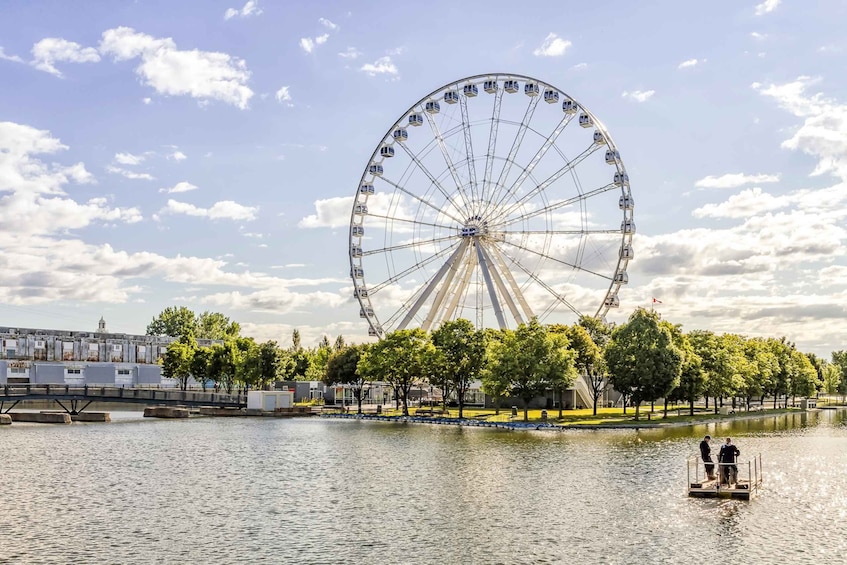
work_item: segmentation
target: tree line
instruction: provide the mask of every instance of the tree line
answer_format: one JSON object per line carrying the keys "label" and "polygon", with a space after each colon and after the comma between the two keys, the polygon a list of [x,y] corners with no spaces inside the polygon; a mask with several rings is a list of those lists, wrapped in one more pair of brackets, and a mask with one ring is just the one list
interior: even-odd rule
{"label": "tree line", "polygon": [[[557,397],[561,416],[563,394],[579,377],[584,378],[592,397],[594,414],[603,395],[610,386],[622,396],[624,410],[634,406],[636,420],[644,403],[686,402],[693,415],[695,402],[705,398],[707,410],[711,399],[715,413],[727,400],[748,405],[771,397],[775,407],[793,397],[808,397],[820,392],[847,395],[847,351],[833,352],[831,361],[798,351],[794,344],[784,338],[761,338],[699,330],[686,331],[650,310],[636,309],[625,323],[612,327],[597,318],[582,317],[574,325],[542,325],[535,319],[514,329],[476,329],[470,321],[461,319],[446,322],[431,332],[416,329],[396,330],[374,344],[346,344],[342,335],[331,345],[326,335],[317,347],[303,348],[298,329],[292,332],[290,347],[282,348],[275,340],[262,343],[240,335],[240,326],[222,314],[205,312],[198,316],[185,307],[165,309],[148,327],[148,334],[175,336],[163,361],[163,375],[177,379],[184,390],[191,376],[205,388],[207,382],[219,390],[269,387],[279,380],[307,380],[348,386],[361,409],[364,392],[371,381],[384,382],[393,389],[397,405],[408,415],[412,389],[429,386],[441,391],[442,400],[455,399],[461,418],[472,383],[481,380],[483,392],[493,398],[497,412],[502,398],[522,399],[525,419],[531,399],[553,392]],[[221,341],[210,347],[199,347],[197,338]]]}

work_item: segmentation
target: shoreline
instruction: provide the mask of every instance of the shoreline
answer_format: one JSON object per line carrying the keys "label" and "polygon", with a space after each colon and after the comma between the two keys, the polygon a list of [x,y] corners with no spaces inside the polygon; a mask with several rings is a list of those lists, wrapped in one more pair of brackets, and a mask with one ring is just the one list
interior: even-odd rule
{"label": "shoreline", "polygon": [[393,423],[403,423],[441,425],[451,425],[461,427],[490,428],[517,431],[523,430],[550,431],[592,430],[639,429],[655,429],[677,427],[694,426],[740,420],[761,419],[789,414],[805,414],[822,411],[818,407],[806,410],[794,409],[784,409],[774,412],[750,414],[746,413],[735,415],[720,415],[716,417],[697,421],[679,421],[657,422],[652,421],[636,422],[620,422],[605,424],[582,424],[576,423],[558,424],[547,422],[492,422],[469,419],[447,418],[438,418],[419,416],[389,416],[369,414],[321,414],[320,418],[352,420],[379,421]]}

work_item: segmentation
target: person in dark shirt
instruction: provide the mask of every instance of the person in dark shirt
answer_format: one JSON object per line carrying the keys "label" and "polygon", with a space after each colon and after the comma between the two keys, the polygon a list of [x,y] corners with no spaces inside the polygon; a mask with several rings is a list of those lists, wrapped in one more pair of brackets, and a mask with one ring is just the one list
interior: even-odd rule
{"label": "person in dark shirt", "polygon": [[711,437],[707,434],[700,443],[700,449],[702,461],[704,462],[706,474],[709,480],[713,480],[716,478],[714,472],[714,464],[712,463],[710,441]]}
{"label": "person in dark shirt", "polygon": [[728,485],[737,483],[737,466],[735,465],[737,458],[740,454],[740,450],[733,444],[731,438],[726,438],[725,444],[721,446],[719,453],[719,461],[721,465],[722,482]]}

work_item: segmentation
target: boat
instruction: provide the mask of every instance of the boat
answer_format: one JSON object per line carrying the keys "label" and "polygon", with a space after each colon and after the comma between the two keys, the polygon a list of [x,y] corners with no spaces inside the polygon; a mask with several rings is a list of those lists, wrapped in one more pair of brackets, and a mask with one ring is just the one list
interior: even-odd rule
{"label": "boat", "polygon": [[[762,486],[762,458],[760,453],[745,461],[738,461],[734,464],[713,462],[718,471],[715,479],[710,479],[705,472],[705,465],[699,455],[691,455],[687,461],[687,491],[689,497],[751,500],[760,494]],[[726,478],[726,482],[722,482],[721,477]]]}

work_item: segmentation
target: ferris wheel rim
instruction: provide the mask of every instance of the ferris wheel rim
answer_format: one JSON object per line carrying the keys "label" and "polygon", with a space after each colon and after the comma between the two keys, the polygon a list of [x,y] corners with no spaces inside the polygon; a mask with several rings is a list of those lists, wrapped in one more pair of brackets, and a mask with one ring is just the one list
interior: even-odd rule
{"label": "ferris wheel rim", "polygon": [[[619,157],[618,150],[613,138],[604,124],[586,107],[575,98],[562,89],[555,86],[548,82],[526,75],[518,73],[502,73],[498,72],[473,75],[449,82],[433,90],[410,106],[393,121],[382,137],[368,160],[360,179],[354,199],[350,217],[348,236],[348,255],[354,289],[354,295],[360,307],[360,313],[369,311],[373,314],[364,316],[369,326],[369,332],[378,337],[382,337],[384,333],[370,297],[364,275],[359,277],[355,276],[357,267],[362,272],[362,259],[364,255],[357,257],[350,251],[357,239],[361,242],[361,236],[354,235],[354,229],[356,225],[356,208],[361,196],[359,190],[365,183],[369,176],[369,166],[376,164],[381,165],[387,158],[379,154],[383,147],[398,145],[408,151],[404,143],[398,142],[392,137],[392,133],[399,128],[407,127],[403,120],[416,113],[423,113],[430,120],[429,113],[417,112],[418,108],[423,110],[428,101],[437,100],[437,96],[451,90],[458,92],[466,85],[476,85],[487,80],[497,81],[498,84],[504,81],[511,80],[520,81],[526,84],[530,83],[552,89],[573,102],[580,113],[588,116],[594,129],[601,132],[603,137],[603,146],[618,155],[614,164],[616,172],[627,178],[626,182],[620,185],[621,194],[630,198],[631,191],[623,162]],[[610,296],[616,299],[621,286],[617,278],[617,274],[623,272],[625,277],[625,270],[631,258],[623,253],[624,247],[631,248],[631,244],[633,232],[625,230],[622,223],[622,230],[608,230],[607,233],[620,234],[620,252],[615,262],[615,268],[611,277],[592,273],[610,280],[609,284],[604,293],[603,300],[593,316],[598,317],[604,317],[612,307],[609,303]],[[396,282],[402,278],[394,278],[401,273],[392,273],[389,266],[388,272],[389,278],[377,284],[380,289],[391,283],[392,278]],[[632,221],[632,207],[622,208],[624,221]],[[469,167],[477,155],[468,150],[466,154]],[[449,158],[445,153],[444,158],[453,175],[455,176],[453,169],[455,165],[451,163]],[[414,195],[387,179],[383,179],[410,196]],[[403,311],[406,306],[416,293],[413,294],[392,317]],[[455,125],[454,129],[460,128],[464,133],[470,126],[463,121],[461,128]],[[452,249],[453,245],[429,256],[434,259],[447,249]],[[426,204],[435,209],[432,204],[418,197],[419,205]],[[445,202],[453,202],[448,193],[442,190],[446,199]],[[462,185],[456,177],[457,191],[461,192]],[[529,126],[524,126],[524,121],[528,124],[531,120],[527,121],[524,115],[524,120],[520,124],[521,129]],[[504,192],[509,193],[518,184],[517,180],[510,189]],[[465,111],[466,100],[462,99],[461,108]],[[477,184],[474,179],[473,185],[471,182],[466,183],[473,189]],[[578,200],[585,199],[580,188]],[[375,254],[380,252],[385,253],[386,248],[371,252]],[[579,312],[562,299],[575,313],[579,314]],[[610,185],[605,189],[613,190],[619,187]],[[411,266],[408,270],[418,267],[420,262]],[[433,135],[438,136],[438,131],[433,127]],[[499,181],[496,185],[502,190],[503,186]],[[444,150],[442,142],[444,140],[439,139],[442,151]],[[490,156],[486,153],[486,167]],[[509,221],[510,225],[520,220]],[[494,117],[492,117],[492,129],[494,125]],[[549,209],[545,209],[543,213],[549,213]],[[461,222],[458,218],[452,218],[453,220]],[[502,171],[506,169],[501,169],[501,176],[505,176]],[[368,194],[363,198],[366,203]],[[438,226],[446,229],[450,226]],[[547,255],[545,259],[554,259]],[[536,91],[536,98],[541,98]],[[385,230],[387,238],[389,230]],[[535,133],[544,136],[539,131]],[[513,143],[518,143],[517,137]],[[457,207],[456,212],[462,212]],[[550,291],[555,297],[555,291]],[[386,254],[387,261],[390,254]],[[407,169],[412,168],[410,163]],[[416,218],[412,223],[417,223]],[[434,181],[432,185],[438,185]],[[375,175],[370,177],[376,179]],[[361,223],[364,224],[364,217]],[[392,221],[397,219],[392,217]],[[456,193],[450,192],[451,195]],[[551,306],[555,306],[555,302]]]}

